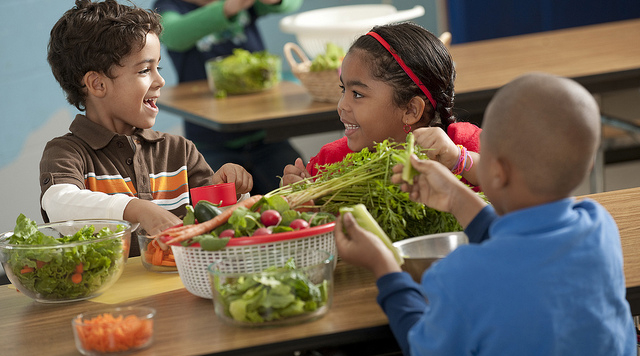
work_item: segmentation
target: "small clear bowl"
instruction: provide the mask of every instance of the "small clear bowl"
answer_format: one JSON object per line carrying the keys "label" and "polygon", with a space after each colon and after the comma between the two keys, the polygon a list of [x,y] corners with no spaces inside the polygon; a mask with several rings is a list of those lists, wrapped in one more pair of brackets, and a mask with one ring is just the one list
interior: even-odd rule
{"label": "small clear bowl", "polygon": [[[267,327],[296,324],[317,319],[325,315],[331,306],[333,294],[333,273],[335,265],[334,255],[326,251],[314,249],[298,249],[281,251],[267,250],[248,255],[232,256],[215,261],[208,268],[212,291],[215,313],[223,321],[232,325],[247,327]],[[296,265],[293,269],[291,260]]]}
{"label": "small clear bowl", "polygon": [[146,348],[152,344],[154,335],[154,318],[157,310],[149,307],[131,306],[110,308],[79,314],[71,321],[76,345],[81,354],[93,356],[123,354]]}
{"label": "small clear bowl", "polygon": [[[52,237],[58,240],[64,236],[73,235],[82,229],[95,236],[102,228],[108,228],[112,233],[96,239],[63,243],[40,244],[10,243],[13,231],[0,234],[0,260],[9,280],[21,293],[39,302],[46,303],[57,303],[83,300],[100,295],[117,281],[122,273],[129,254],[131,233],[131,224],[123,220],[93,220],[75,220],[37,225],[37,233]],[[122,231],[116,232],[119,227]]]}
{"label": "small clear bowl", "polygon": [[177,273],[178,271],[172,249],[168,246],[164,251],[153,238],[143,230],[136,231],[138,241],[140,248],[140,254],[142,263],[146,270],[153,272],[168,273]]}

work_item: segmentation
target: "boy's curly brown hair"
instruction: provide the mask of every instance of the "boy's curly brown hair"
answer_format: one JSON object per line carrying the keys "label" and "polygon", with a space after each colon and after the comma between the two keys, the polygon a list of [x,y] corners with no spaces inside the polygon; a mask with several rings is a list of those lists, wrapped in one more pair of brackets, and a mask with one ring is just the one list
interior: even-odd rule
{"label": "boy's curly brown hair", "polygon": [[67,101],[81,111],[86,110],[86,93],[83,78],[87,72],[94,71],[105,74],[112,79],[111,70],[114,65],[121,65],[121,60],[133,51],[142,49],[146,43],[146,35],[151,32],[160,36],[162,30],[159,15],[155,12],[137,7],[119,4],[116,0],[106,0],[102,2],[94,2],[90,0],[76,0],[74,7],[64,13],[51,30],[47,58],[54,76],[66,94]]}

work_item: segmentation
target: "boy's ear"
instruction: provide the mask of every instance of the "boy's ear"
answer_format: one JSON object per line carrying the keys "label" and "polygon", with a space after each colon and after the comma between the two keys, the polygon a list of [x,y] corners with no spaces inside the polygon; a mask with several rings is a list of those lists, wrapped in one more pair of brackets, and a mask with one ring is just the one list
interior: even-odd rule
{"label": "boy's ear", "polygon": [[503,188],[509,184],[511,170],[510,163],[506,160],[502,158],[498,158],[493,160],[492,160],[490,169],[491,175],[491,184],[494,189],[499,189]]}
{"label": "boy's ear", "polygon": [[421,119],[425,109],[426,109],[426,103],[422,98],[418,96],[414,96],[409,102],[404,115],[403,122],[410,125],[417,123]]}
{"label": "boy's ear", "polygon": [[96,97],[102,98],[106,93],[105,76],[102,74],[95,71],[89,71],[84,75],[83,80],[86,89],[89,94]]}

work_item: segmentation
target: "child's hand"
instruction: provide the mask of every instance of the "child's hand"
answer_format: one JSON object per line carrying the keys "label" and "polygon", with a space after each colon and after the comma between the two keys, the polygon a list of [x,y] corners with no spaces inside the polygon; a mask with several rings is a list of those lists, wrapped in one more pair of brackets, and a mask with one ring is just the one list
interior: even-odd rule
{"label": "child's hand", "polygon": [[255,0],[225,0],[223,8],[224,13],[227,18],[230,18],[236,15],[241,11],[250,8],[254,4]]}
{"label": "child's hand", "polygon": [[213,179],[213,184],[226,183],[232,182],[235,183],[236,192],[239,194],[243,194],[249,192],[253,187],[253,179],[250,173],[245,169],[241,166],[236,164],[230,163],[226,163],[214,174]]}
{"label": "child's hand", "polygon": [[396,165],[393,169],[394,174],[390,180],[394,183],[402,183],[401,189],[410,193],[410,198],[415,201],[422,203],[430,207],[442,211],[451,212],[451,199],[453,194],[458,187],[459,180],[449,171],[442,165],[432,160],[421,160],[415,155],[411,155],[410,160],[412,165],[420,174],[414,178],[414,184],[412,185],[402,181],[402,165]]}
{"label": "child's hand", "polygon": [[136,198],[131,200],[127,205],[124,211],[123,218],[132,223],[139,223],[141,228],[145,230],[150,235],[156,234],[170,227],[182,224],[182,220],[169,211],[150,201]]}
{"label": "child's hand", "polygon": [[422,148],[428,150],[424,153],[431,159],[439,162],[450,170],[454,168],[459,160],[460,150],[450,138],[445,131],[437,127],[424,127],[413,131],[416,143]]}
{"label": "child's hand", "polygon": [[402,271],[400,267],[397,263],[392,253],[376,235],[364,229],[358,225],[351,213],[346,213],[338,217],[334,231],[337,248],[339,256],[345,261],[352,264],[366,268],[372,271],[377,278],[389,273]]}
{"label": "child's hand", "polygon": [[307,178],[311,177],[310,173],[307,171],[302,159],[298,157],[293,165],[289,165],[285,166],[282,179],[282,185],[285,186]]}
{"label": "child's hand", "polygon": [[441,164],[431,160],[420,160],[416,155],[412,155],[410,159],[412,165],[419,172],[418,176],[414,177],[414,184],[410,185],[402,180],[402,170],[403,166],[400,163],[393,168],[394,175],[390,178],[393,183],[400,184],[402,190],[410,193],[410,199],[414,201],[422,203],[434,209],[452,213],[464,228],[465,228],[486,204],[479,196],[468,187],[461,182],[445,167]]}

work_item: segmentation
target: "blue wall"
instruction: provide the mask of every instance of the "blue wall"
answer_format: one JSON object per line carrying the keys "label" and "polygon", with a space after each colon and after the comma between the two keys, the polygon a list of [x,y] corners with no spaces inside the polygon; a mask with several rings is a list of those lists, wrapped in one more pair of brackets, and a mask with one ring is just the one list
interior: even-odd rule
{"label": "blue wall", "polygon": [[459,43],[559,29],[628,19],[640,17],[640,0],[615,0],[611,1],[595,0],[523,0],[519,1],[507,0],[448,0],[449,25],[452,36],[452,43]]}

